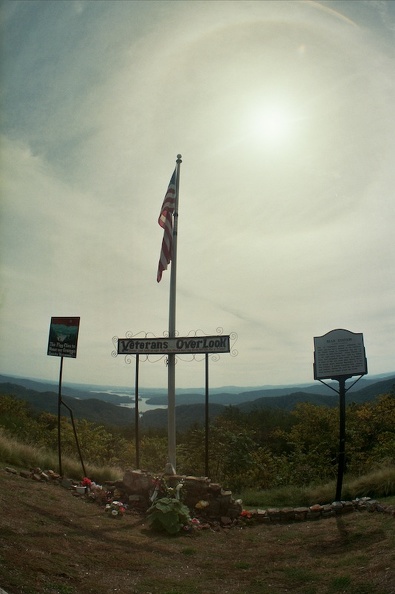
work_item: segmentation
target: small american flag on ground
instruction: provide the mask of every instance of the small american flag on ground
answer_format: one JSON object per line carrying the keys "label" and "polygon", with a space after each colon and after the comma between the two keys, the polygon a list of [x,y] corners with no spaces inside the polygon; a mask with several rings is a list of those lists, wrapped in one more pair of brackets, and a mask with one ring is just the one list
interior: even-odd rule
{"label": "small american flag on ground", "polygon": [[172,216],[175,209],[176,187],[176,169],[172,176],[163,202],[158,220],[159,225],[164,229],[164,233],[162,243],[157,275],[157,283],[161,280],[163,271],[166,270],[168,265],[172,259],[172,245],[173,223]]}

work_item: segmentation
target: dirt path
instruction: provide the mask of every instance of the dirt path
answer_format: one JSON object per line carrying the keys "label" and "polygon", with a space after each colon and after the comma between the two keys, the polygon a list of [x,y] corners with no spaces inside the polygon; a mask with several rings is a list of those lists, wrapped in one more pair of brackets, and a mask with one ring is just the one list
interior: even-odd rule
{"label": "dirt path", "polygon": [[148,529],[143,516],[129,511],[123,518],[113,518],[104,512],[104,508],[83,498],[78,498],[57,484],[37,482],[8,473],[0,469],[0,586],[9,594],[265,594],[299,593],[304,594],[395,594],[395,520],[390,515],[375,513],[353,513],[339,519],[335,518],[289,525],[258,525],[241,528],[222,529],[217,532],[209,530],[173,537],[155,534]]}

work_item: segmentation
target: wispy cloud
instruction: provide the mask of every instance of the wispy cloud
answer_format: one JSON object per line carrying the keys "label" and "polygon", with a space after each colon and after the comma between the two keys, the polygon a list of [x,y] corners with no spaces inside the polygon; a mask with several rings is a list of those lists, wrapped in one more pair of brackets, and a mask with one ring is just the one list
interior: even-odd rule
{"label": "wispy cloud", "polygon": [[[392,371],[395,351],[392,312],[394,299],[393,264],[395,256],[392,238],[395,136],[392,30],[380,20],[384,10],[392,20],[392,7],[386,4],[343,2],[340,17],[311,2],[216,2],[16,2],[2,5],[4,35],[2,171],[2,359],[5,372],[56,378],[58,362],[45,356],[51,315],[81,315],[80,342],[77,361],[70,362],[70,380],[128,384],[132,369],[111,356],[112,338],[129,330],[162,334],[167,328],[169,275],[155,283],[162,234],[156,219],[178,153],[182,153],[179,234],[177,324],[180,335],[199,329],[210,334],[219,327],[238,334],[238,358],[222,357],[212,377],[215,385],[304,382],[312,379],[312,337],[341,326],[365,334],[370,373]],[[179,386],[203,384],[200,366],[177,365]],[[166,385],[165,368],[159,364],[144,367],[145,385]],[[282,130],[270,124],[274,113]]]}

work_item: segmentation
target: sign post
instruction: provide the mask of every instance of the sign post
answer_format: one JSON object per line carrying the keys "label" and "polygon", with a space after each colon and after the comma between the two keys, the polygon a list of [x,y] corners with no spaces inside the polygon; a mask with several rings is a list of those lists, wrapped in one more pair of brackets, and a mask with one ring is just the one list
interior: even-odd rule
{"label": "sign post", "polygon": [[342,485],[345,466],[345,445],[346,437],[345,433],[346,423],[345,424],[346,417],[345,394],[346,396],[345,382],[348,377],[342,376],[338,378],[339,388],[339,441],[338,464],[338,471],[336,491],[335,498],[337,502],[341,500]]}
{"label": "sign post", "polygon": [[209,477],[209,369],[208,365],[209,355],[207,352],[205,355],[205,476]]}
{"label": "sign post", "polygon": [[[135,422],[136,426],[136,463],[139,468],[138,407],[137,401],[138,397],[138,365],[139,355],[166,355],[174,357],[177,354],[205,354],[205,472],[208,477],[209,412],[208,409],[209,386],[208,388],[208,366],[209,354],[230,353],[230,335],[217,335],[215,336],[175,337],[171,336],[164,338],[138,338],[134,337],[112,339],[117,341],[117,354],[128,355],[136,355],[136,386],[135,390],[136,406],[136,418]],[[172,432],[169,428],[169,440],[170,442]]]}
{"label": "sign post", "polygon": [[58,393],[58,448],[59,474],[63,476],[62,468],[61,445],[61,405],[64,404],[70,411],[76,442],[82,465],[84,474],[85,470],[79,446],[71,409],[62,402],[62,389],[63,357],[76,358],[77,354],[77,348],[80,318],[78,317],[52,317],[51,319],[48,344],[47,355],[60,357],[60,367]]}
{"label": "sign post", "polygon": [[61,444],[61,406],[62,402],[61,387],[62,383],[63,363],[63,357],[61,357],[60,362],[59,384],[58,389],[58,424],[57,422],[58,428],[58,454],[59,474],[63,477],[62,467]]}
{"label": "sign post", "polygon": [[[337,501],[341,500],[342,485],[345,466],[345,445],[346,437],[345,433],[346,419],[345,397],[347,392],[363,375],[367,374],[367,364],[362,333],[355,333],[342,329],[333,330],[322,336],[314,338],[314,378],[339,394],[339,437],[338,470],[336,493],[335,497]],[[339,391],[324,383],[323,379],[331,379],[339,382]],[[345,387],[346,380],[358,375],[359,377],[350,387]]]}
{"label": "sign post", "polygon": [[135,430],[136,452],[136,468],[139,469],[140,467],[140,457],[139,450],[140,452],[139,443],[139,354],[136,355],[135,378]]}

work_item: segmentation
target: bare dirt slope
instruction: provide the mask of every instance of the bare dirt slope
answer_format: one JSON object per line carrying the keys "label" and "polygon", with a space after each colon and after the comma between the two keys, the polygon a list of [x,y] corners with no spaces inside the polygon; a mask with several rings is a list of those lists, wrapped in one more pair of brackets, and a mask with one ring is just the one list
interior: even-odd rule
{"label": "bare dirt slope", "polygon": [[150,531],[143,517],[131,511],[121,518],[112,518],[99,505],[74,496],[58,484],[35,482],[0,469],[0,585],[8,594],[266,594],[291,592],[303,594],[395,594],[395,519],[388,514],[356,512],[343,517],[294,524],[258,525],[218,530],[203,530],[174,537],[156,534]]}

